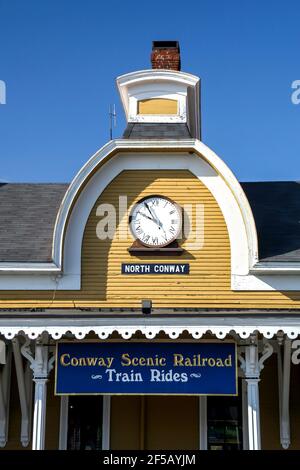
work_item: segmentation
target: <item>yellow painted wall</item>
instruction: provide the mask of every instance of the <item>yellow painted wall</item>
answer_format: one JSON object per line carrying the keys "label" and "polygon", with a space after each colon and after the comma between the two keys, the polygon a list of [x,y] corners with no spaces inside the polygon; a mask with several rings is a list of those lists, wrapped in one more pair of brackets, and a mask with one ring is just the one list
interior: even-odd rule
{"label": "yellow painted wall", "polygon": [[[80,291],[0,291],[0,307],[140,307],[142,298],[152,298],[154,308],[163,307],[241,308],[300,308],[300,292],[232,292],[230,286],[230,247],[226,223],[216,202],[207,188],[190,172],[183,170],[149,170],[147,171],[125,171],[112,181],[96,202],[88,220],[84,234],[82,250],[82,287]],[[113,204],[118,208],[118,195],[127,195],[129,208],[143,197],[151,194],[160,194],[171,198],[182,206],[187,203],[193,204],[202,203],[204,207],[204,246],[200,249],[186,251],[183,255],[170,257],[131,256],[127,250],[133,240],[120,240],[119,236],[123,228],[118,226],[113,240],[100,240],[96,234],[96,227],[101,218],[96,215],[97,207],[103,203]],[[124,275],[120,274],[122,262],[188,262],[190,266],[190,275],[183,276],[169,275]],[[128,213],[123,219],[127,223]]]}
{"label": "yellow painted wall", "polygon": [[149,115],[176,115],[178,112],[178,104],[177,100],[157,98],[148,99],[142,100],[138,102],[138,114]]}
{"label": "yellow painted wall", "polygon": [[198,397],[188,397],[131,396],[113,396],[111,404],[111,449],[116,450],[127,449],[158,450],[169,449],[194,450],[198,448],[199,444],[199,402]]}

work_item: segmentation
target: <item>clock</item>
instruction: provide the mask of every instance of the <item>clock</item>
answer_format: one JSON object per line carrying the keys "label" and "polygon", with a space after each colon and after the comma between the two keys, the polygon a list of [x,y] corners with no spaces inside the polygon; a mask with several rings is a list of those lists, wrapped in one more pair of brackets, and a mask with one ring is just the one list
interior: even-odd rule
{"label": "clock", "polygon": [[182,219],[182,215],[180,207],[170,199],[166,197],[157,195],[153,195],[144,198],[137,203],[134,207],[129,218],[130,227],[133,235],[137,241],[146,247],[155,248],[165,247],[172,243],[181,235]]}

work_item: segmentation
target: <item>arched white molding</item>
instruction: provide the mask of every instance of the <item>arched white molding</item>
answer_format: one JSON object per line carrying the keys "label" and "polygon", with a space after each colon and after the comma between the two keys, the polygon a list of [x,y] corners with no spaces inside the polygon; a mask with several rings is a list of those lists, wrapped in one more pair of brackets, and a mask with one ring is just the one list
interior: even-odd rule
{"label": "arched white molding", "polygon": [[[255,224],[250,206],[240,185],[232,173],[220,158],[201,142],[196,140],[184,141],[149,142],[116,140],[103,148],[90,159],[70,185],[62,204],[55,228],[53,257],[58,266],[62,266],[62,249],[65,232],[64,274],[80,275],[81,243],[86,221],[95,202],[107,185],[123,170],[136,169],[186,169],[198,177],[207,187],[211,191],[223,213],[228,228],[231,250],[231,274],[241,276],[248,274],[250,269],[257,263],[257,238]],[[122,155],[116,155],[102,166],[99,170],[95,171],[107,158],[115,150],[123,151]],[[168,154],[150,153],[145,152],[158,148],[168,150]],[[172,153],[172,149],[181,150],[182,153]],[[79,192],[87,179],[88,181],[83,191]],[[143,156],[136,153],[138,149],[142,150]],[[131,154],[123,152],[132,150],[136,151]],[[71,212],[75,198],[77,202]]]}
{"label": "arched white molding", "polygon": [[[231,270],[233,276],[246,276],[257,261],[257,239],[255,225],[252,213],[246,197],[240,185],[232,173],[221,159],[211,150],[201,142],[197,140],[163,141],[142,141],[126,140],[122,139],[109,142],[103,147],[83,166],[70,185],[62,202],[55,225],[53,243],[53,265],[62,272],[61,278],[48,278],[41,276],[35,278],[35,289],[80,289],[81,251],[82,240],[85,226],[91,210],[95,202],[107,185],[122,171],[128,169],[186,169],[195,175],[204,183],[214,196],[222,211],[228,228],[231,250]],[[32,289],[32,279],[22,274],[18,282],[15,275],[10,275],[2,285],[5,289]],[[157,153],[158,149],[169,151]],[[116,152],[123,152],[119,156]]]}

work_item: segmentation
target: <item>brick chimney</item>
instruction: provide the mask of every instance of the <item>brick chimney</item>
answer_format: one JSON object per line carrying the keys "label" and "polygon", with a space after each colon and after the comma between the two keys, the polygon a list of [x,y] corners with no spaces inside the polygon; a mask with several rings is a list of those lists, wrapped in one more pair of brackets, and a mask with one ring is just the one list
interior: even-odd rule
{"label": "brick chimney", "polygon": [[173,70],[180,71],[181,67],[180,52],[179,41],[153,41],[152,46],[151,61],[153,69],[168,69]]}

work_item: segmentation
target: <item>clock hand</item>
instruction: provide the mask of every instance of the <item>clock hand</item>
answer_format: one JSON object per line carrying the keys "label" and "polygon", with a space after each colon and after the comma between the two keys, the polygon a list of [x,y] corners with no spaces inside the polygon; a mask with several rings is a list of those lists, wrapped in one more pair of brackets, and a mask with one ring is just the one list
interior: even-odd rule
{"label": "clock hand", "polygon": [[[154,219],[139,211],[137,213],[150,220],[155,223],[155,224],[158,225],[159,230],[160,228],[161,230],[162,226],[159,220],[158,219]],[[167,241],[166,235],[165,237],[166,241]],[[149,212],[151,213],[150,210]]]}
{"label": "clock hand", "polygon": [[153,218],[153,222],[154,221],[156,222],[160,229],[162,226],[162,224],[156,215],[153,209],[153,213],[152,211],[147,203],[144,203],[144,204]]}
{"label": "clock hand", "polygon": [[138,213],[148,219],[153,221],[156,225],[157,224],[159,229],[163,231],[165,240],[167,243],[167,238],[165,230],[163,227],[163,225],[159,219],[158,218],[154,210],[152,211],[147,203],[144,203],[144,205],[147,209],[149,212],[151,216],[151,218],[145,214],[139,211]]}
{"label": "clock hand", "polygon": [[156,219],[149,206],[145,201],[144,206],[146,207],[150,214],[153,220],[154,220]]}
{"label": "clock hand", "polygon": [[137,213],[150,220],[156,224],[157,226],[158,224],[160,229],[161,228],[159,224],[159,221],[150,217],[143,213],[139,211]]}
{"label": "clock hand", "polygon": [[137,213],[150,220],[154,222],[155,222],[152,218],[143,213],[139,211]]}

